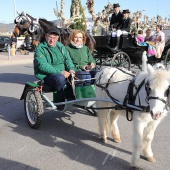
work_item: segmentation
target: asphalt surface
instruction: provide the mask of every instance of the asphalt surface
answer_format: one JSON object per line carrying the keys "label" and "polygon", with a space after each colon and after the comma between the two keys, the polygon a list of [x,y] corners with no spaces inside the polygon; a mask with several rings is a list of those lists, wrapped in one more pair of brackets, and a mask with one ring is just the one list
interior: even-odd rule
{"label": "asphalt surface", "polygon": [[[16,56],[11,56],[11,60],[8,60],[8,54],[4,52],[0,53],[0,132],[0,170],[21,170],[25,169],[30,170],[81,170],[126,170],[130,169],[130,165],[133,145],[132,144],[132,122],[127,121],[125,117],[120,117],[118,122],[122,141],[120,144],[114,143],[109,133],[108,136],[108,143],[104,145],[101,141],[98,134],[98,125],[97,118],[82,110],[74,108],[63,113],[56,111],[45,111],[43,118],[43,122],[41,126],[38,130],[31,129],[28,125],[24,112],[24,105],[23,101],[19,100],[23,90],[26,81],[36,81],[33,71],[33,67],[32,63],[33,59],[33,52],[28,55],[21,55],[18,51]],[[143,159],[141,154],[140,165],[141,169],[148,170],[170,170],[170,149],[169,145],[170,139],[170,128],[169,124],[170,116],[169,114],[160,124],[157,129],[155,135],[152,146],[157,163],[151,163]],[[47,94],[50,98],[52,94]]]}

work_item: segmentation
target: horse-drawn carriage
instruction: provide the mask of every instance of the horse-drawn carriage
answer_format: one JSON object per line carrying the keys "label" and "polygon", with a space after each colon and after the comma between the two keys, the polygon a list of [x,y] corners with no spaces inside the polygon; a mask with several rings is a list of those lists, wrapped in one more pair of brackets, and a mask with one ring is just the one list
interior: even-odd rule
{"label": "horse-drawn carriage", "polygon": [[[23,93],[21,97],[24,101],[24,107],[26,118],[30,127],[36,129],[41,126],[43,114],[45,110],[53,110],[57,111],[57,105],[65,104],[65,108],[63,111],[68,110],[70,111],[74,106],[88,111],[93,114],[98,114],[100,134],[105,143],[107,140],[107,114],[110,113],[111,128],[111,132],[114,142],[120,142],[120,135],[117,123],[119,113],[124,114],[128,120],[134,119],[133,124],[134,122],[134,149],[132,157],[132,166],[136,167],[138,160],[140,157],[140,150],[142,147],[144,155],[148,161],[153,162],[155,161],[151,147],[151,143],[153,139],[155,129],[167,113],[168,107],[168,102],[170,91],[170,73],[166,70],[154,70],[152,66],[145,68],[141,74],[135,75],[128,71],[131,67],[131,64],[140,66],[142,59],[142,55],[145,48],[138,46],[134,43],[134,37],[130,35],[122,35],[120,41],[119,50],[114,50],[108,46],[108,36],[95,36],[97,53],[96,53],[95,57],[99,66],[105,65],[114,66],[114,67],[107,67],[100,70],[96,75],[96,83],[88,86],[76,87],[74,82],[75,80],[73,77],[72,86],[76,99],[74,100],[62,102],[58,102],[57,93],[52,87],[47,86],[42,82],[26,82]],[[169,46],[167,43],[162,57],[162,61],[165,61],[165,65],[169,64],[170,54]],[[51,23],[40,18],[39,22],[41,29],[51,24]],[[19,36],[21,32],[20,29],[15,28],[14,32],[15,36]],[[69,95],[68,90],[66,85],[65,90],[66,99]],[[50,91],[53,95],[52,99],[46,96]],[[60,35],[61,39],[67,40],[64,35]],[[124,67],[128,70],[116,68],[116,67]],[[34,27],[33,19],[31,23]],[[95,44],[91,41],[93,46]]]}
{"label": "horse-drawn carriage", "polygon": [[[110,35],[100,36],[93,36],[96,41],[96,51],[94,54],[94,56],[100,68],[102,65],[106,66],[119,67],[123,67],[128,69],[129,71],[132,67],[136,66],[141,69],[142,59],[142,55],[144,51],[147,51],[148,46],[141,46],[136,42],[135,33],[134,35],[128,34],[124,35],[121,35],[120,37],[119,50],[114,50],[114,48],[113,48],[116,44],[116,37],[114,37],[110,39]],[[164,50],[162,54],[162,58],[158,61],[163,63],[166,67],[170,64],[170,39],[167,39]],[[155,56],[151,56],[149,57],[148,58],[148,63],[153,64],[151,65],[156,64],[157,60]]]}

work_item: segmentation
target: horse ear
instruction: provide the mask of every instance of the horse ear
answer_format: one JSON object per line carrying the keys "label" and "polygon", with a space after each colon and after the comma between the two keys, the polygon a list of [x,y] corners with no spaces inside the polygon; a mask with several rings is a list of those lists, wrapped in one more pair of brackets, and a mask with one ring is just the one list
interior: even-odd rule
{"label": "horse ear", "polygon": [[149,64],[147,65],[148,67],[147,66],[148,73],[150,73],[154,72],[154,68]]}
{"label": "horse ear", "polygon": [[26,13],[24,9],[23,9],[22,13],[25,17],[26,15]]}
{"label": "horse ear", "polygon": [[20,15],[20,14],[17,10],[17,14]]}

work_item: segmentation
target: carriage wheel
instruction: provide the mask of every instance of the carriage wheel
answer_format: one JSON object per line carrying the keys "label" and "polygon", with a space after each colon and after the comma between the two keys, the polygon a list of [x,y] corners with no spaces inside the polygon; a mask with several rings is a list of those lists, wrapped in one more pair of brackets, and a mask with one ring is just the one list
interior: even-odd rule
{"label": "carriage wheel", "polygon": [[119,52],[115,54],[111,62],[111,67],[122,67],[127,69],[130,70],[131,66],[131,61],[128,55],[124,52]]}
{"label": "carriage wheel", "polygon": [[167,69],[168,65],[170,65],[170,49],[168,49],[168,50],[165,57],[164,62],[165,67],[166,67]]}
{"label": "carriage wheel", "polygon": [[27,88],[25,95],[24,102],[24,108],[27,121],[30,127],[34,129],[38,129],[42,123],[42,115],[44,111],[43,109],[43,105],[41,96],[39,92],[34,89],[30,87],[31,88]]}

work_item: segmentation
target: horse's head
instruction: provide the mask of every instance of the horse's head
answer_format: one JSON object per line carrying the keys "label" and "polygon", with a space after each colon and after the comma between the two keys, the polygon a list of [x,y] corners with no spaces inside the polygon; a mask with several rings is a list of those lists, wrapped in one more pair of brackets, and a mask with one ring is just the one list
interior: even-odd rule
{"label": "horse's head", "polygon": [[31,20],[27,15],[25,12],[26,11],[24,11],[20,13],[18,12],[17,11],[18,15],[15,19],[14,22],[16,24],[17,24],[20,23],[18,24],[24,25],[29,22],[30,24]]}
{"label": "horse's head", "polygon": [[168,71],[163,69],[159,69],[155,70],[154,69],[151,65],[148,65],[148,73],[144,73],[142,76],[142,73],[138,75],[138,81],[139,85],[142,80],[145,80],[145,82],[143,86],[140,91],[139,96],[140,99],[137,99],[135,104],[139,105],[139,103],[144,106],[148,106],[152,119],[157,120],[159,117],[164,116],[165,116],[167,112],[170,88],[170,75]]}
{"label": "horse's head", "polygon": [[14,22],[16,25],[14,29],[12,37],[19,37],[21,35],[25,35],[23,34],[28,33],[32,38],[32,43],[33,47],[37,46],[39,43],[40,38],[42,33],[41,29],[40,31],[39,19],[36,19],[31,16],[28,14],[27,14],[23,11],[22,13],[18,13],[18,15],[15,19]]}
{"label": "horse's head", "polygon": [[24,11],[20,13],[16,12],[18,13],[18,15],[15,19],[14,22],[16,25],[13,32],[13,38],[14,36],[16,37],[20,37],[18,36],[22,35],[26,30],[27,32],[30,26],[31,20]]}

